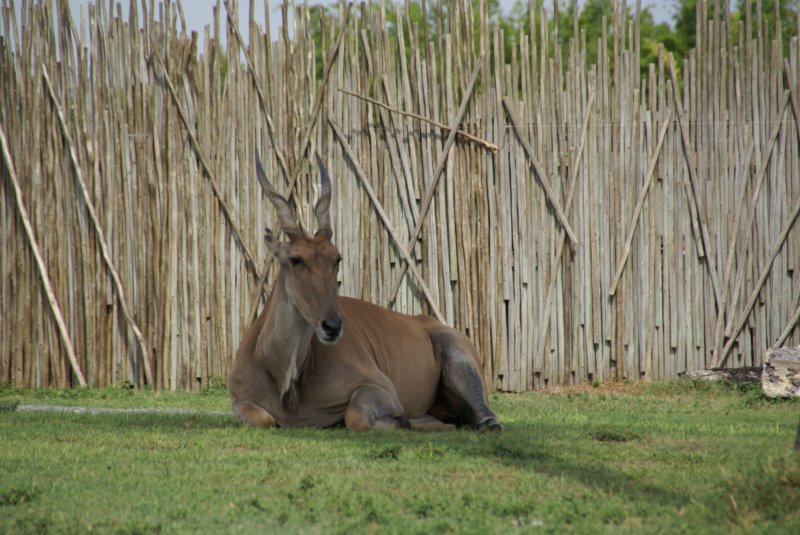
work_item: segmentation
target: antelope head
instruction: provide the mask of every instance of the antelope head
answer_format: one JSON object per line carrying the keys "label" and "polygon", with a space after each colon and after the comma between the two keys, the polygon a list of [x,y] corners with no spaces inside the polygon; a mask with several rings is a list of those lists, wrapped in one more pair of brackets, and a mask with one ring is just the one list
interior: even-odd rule
{"label": "antelope head", "polygon": [[265,228],[265,238],[267,245],[280,262],[279,284],[283,284],[287,299],[312,329],[321,343],[334,344],[342,336],[343,328],[337,302],[337,275],[341,259],[339,252],[331,242],[332,234],[329,212],[331,196],[331,184],[329,176],[320,157],[316,156],[320,174],[320,195],[314,209],[318,227],[313,237],[308,236],[295,221],[289,202],[273,188],[266,175],[257,154],[256,156],[256,171],[259,180],[270,201],[277,210],[283,230],[289,241],[280,242],[270,228]]}

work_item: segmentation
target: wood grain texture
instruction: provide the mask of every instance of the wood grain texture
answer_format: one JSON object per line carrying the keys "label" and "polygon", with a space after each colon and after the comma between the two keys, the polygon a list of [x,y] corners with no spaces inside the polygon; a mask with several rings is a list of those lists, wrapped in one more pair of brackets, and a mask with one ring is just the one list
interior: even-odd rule
{"label": "wood grain texture", "polygon": [[[247,33],[238,30],[239,2],[226,0],[213,8],[213,23],[196,34],[186,32],[182,3],[132,2],[126,12],[109,2],[90,3],[71,14],[65,2],[0,3],[0,122],[7,141],[0,182],[0,381],[29,388],[86,384],[93,387],[124,383],[190,391],[224,379],[242,335],[260,310],[276,275],[275,263],[261,243],[264,228],[278,219],[252,174],[256,150],[276,188],[290,196],[303,229],[312,229],[319,181],[312,154],[320,153],[333,178],[332,225],[344,262],[339,277],[340,293],[384,304],[409,314],[433,314],[467,333],[479,349],[487,385],[511,392],[598,381],[668,379],[696,366],[759,366],[770,346],[800,344],[800,226],[796,222],[800,197],[800,44],[769,41],[766,20],[751,6],[735,32],[724,2],[707,3],[712,16],[697,18],[697,46],[683,58],[672,58],[661,45],[653,65],[640,66],[639,2],[630,20],[620,4],[598,38],[598,61],[590,65],[576,7],[571,13],[574,35],[567,41],[546,23],[548,8],[532,2],[518,42],[511,42],[489,18],[489,3],[427,2],[428,25],[420,25],[406,4],[364,3],[325,12],[286,2],[266,16],[280,19],[280,32],[258,27],[251,9]],[[10,161],[29,220],[30,232],[21,218]],[[63,325],[53,320],[52,303],[58,303]],[[53,296],[41,282],[46,270]],[[37,238],[38,260],[29,244]]]}

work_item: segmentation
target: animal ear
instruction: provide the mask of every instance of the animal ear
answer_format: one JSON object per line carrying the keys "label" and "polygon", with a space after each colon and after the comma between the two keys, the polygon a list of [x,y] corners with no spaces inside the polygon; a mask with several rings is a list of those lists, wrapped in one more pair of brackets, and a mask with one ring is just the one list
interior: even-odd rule
{"label": "animal ear", "polygon": [[269,181],[263,168],[258,152],[256,151],[255,158],[257,177],[268,198],[277,211],[284,231],[291,240],[303,236],[303,231],[295,222],[289,202],[279,193],[274,188]]}
{"label": "animal ear", "polygon": [[264,236],[267,246],[271,252],[280,262],[284,262],[288,260],[288,243],[279,241],[273,232],[269,227],[266,227]]}
{"label": "animal ear", "polygon": [[331,240],[333,233],[331,227],[326,227],[328,228],[322,228],[318,229],[315,233],[315,237],[321,237],[328,240]]}
{"label": "animal ear", "polygon": [[279,243],[275,236],[273,232],[269,227],[265,227],[265,232],[264,237],[268,247],[275,254]]}
{"label": "animal ear", "polygon": [[319,169],[320,175],[320,195],[315,207],[315,214],[318,225],[318,229],[315,235],[324,237],[330,239],[333,235],[331,227],[329,210],[331,199],[331,183],[330,178],[321,158],[318,153],[315,154]]}

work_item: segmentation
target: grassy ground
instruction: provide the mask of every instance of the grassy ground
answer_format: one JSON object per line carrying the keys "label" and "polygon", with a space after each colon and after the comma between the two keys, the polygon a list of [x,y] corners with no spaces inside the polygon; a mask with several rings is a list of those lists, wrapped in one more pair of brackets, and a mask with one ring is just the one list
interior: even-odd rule
{"label": "grassy ground", "polygon": [[[0,411],[0,533],[442,533],[606,533],[800,533],[800,458],[791,449],[800,416],[800,402],[765,401],[757,390],[720,385],[675,382],[640,386],[617,386],[511,395],[492,395],[492,404],[507,427],[503,434],[477,435],[468,431],[440,433],[376,432],[359,434],[344,430],[253,430],[239,426],[231,417],[200,415],[90,415]],[[218,388],[195,394],[136,392],[125,389],[22,392],[0,387],[0,410],[14,403],[125,407],[179,407],[221,411],[228,408],[227,392]]]}

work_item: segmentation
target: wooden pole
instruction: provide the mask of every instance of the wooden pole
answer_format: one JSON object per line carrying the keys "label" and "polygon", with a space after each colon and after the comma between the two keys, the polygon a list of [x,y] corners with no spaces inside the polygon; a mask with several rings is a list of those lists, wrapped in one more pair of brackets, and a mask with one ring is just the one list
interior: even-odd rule
{"label": "wooden pole", "polygon": [[62,110],[49,78],[46,67],[42,63],[42,72],[54,108],[58,116],[63,135],[68,145],[72,164],[80,189],[94,228],[105,264],[110,274],[121,305],[122,311],[134,334],[139,344],[142,354],[147,382],[150,386],[154,384],[148,348],[141,331],[131,313],[129,308],[122,283],[108,249],[107,243],[95,209],[84,180],[75,150],[74,144]]}
{"label": "wooden pole", "polygon": [[6,164],[20,217],[34,257],[50,308],[56,322],[59,334],[71,366],[80,386],[86,386],[86,381],[79,364],[53,289],[50,280],[45,263],[40,253],[36,238],[25,206],[13,163],[9,150],[4,130],[0,124],[0,145],[2,149],[3,159]]}
{"label": "wooden pole", "polygon": [[[746,247],[750,240],[752,230],[755,219],[757,201],[759,197],[767,171],[768,165],[773,153],[773,149],[777,140],[783,123],[783,118],[789,105],[789,91],[784,91],[783,100],[777,120],[773,129],[760,167],[755,179],[749,208],[745,211],[748,217],[744,227],[741,242]],[[743,261],[739,263],[733,291],[730,294],[734,296],[738,295],[743,280],[746,263],[747,262]],[[732,318],[729,318],[724,333],[725,336],[731,336],[730,331]],[[719,360],[720,356],[715,354],[715,360]],[[719,337],[720,341],[722,336],[718,334],[715,338]],[[723,313],[720,309],[718,313]]]}
{"label": "wooden pole", "polygon": [[731,238],[724,269],[722,287],[722,298],[717,313],[717,318],[714,337],[713,354],[715,357],[722,351],[722,339],[724,321],[729,295],[730,279],[732,272],[736,247],[739,234],[738,230],[741,216],[744,215],[744,205],[746,198],[747,185],[749,181],[745,177],[749,172],[749,168],[755,144],[755,138],[752,138],[741,168],[742,184],[737,199],[736,206],[734,212],[734,219],[732,228],[733,234]]}
{"label": "wooden pole", "polygon": [[655,170],[666,133],[670,125],[671,113],[669,109],[663,125],[658,140],[656,148],[647,173],[645,183],[640,194],[630,222],[628,233],[625,243],[622,256],[618,263],[615,274],[609,293],[610,296],[614,296],[628,258],[630,253],[632,242],[642,208],[654,176]]}
{"label": "wooden pole", "polygon": [[356,174],[363,186],[374,206],[376,211],[380,217],[399,251],[406,261],[422,290],[436,318],[445,323],[445,320],[438,307],[436,301],[431,292],[424,279],[415,266],[409,252],[403,243],[401,238],[394,228],[390,220],[378,198],[371,186],[356,156],[339,128],[332,119],[329,119],[329,123],[343,148],[350,159]]}
{"label": "wooden pole", "polygon": [[[422,228],[433,198],[434,193],[447,163],[449,152],[457,134],[458,128],[466,113],[466,109],[474,90],[484,59],[482,54],[476,63],[469,83],[462,99],[461,105],[451,126],[449,135],[440,154],[428,188],[425,193],[416,224],[414,229],[411,233],[406,249],[411,250],[415,244],[418,236]],[[394,304],[403,278],[408,268],[408,262],[403,262],[399,268],[397,278],[390,294],[389,307]]]}
{"label": "wooden pole", "polygon": [[798,305],[794,313],[784,329],[778,339],[772,347],[781,347],[785,342],[800,320],[800,299],[798,299]]}
{"label": "wooden pole", "polygon": [[273,148],[284,176],[288,181],[290,173],[282,150],[278,145],[273,121],[266,104],[266,99],[249,53],[235,21],[232,16],[228,0],[224,0],[224,6],[226,10],[229,23],[229,28],[233,30],[241,51],[245,58],[251,78],[254,84],[267,124],[269,134],[273,141]]}
{"label": "wooden pole", "polygon": [[[565,228],[561,227],[556,254],[551,263],[550,276],[538,331],[534,338],[539,340],[533,345],[536,351],[535,355],[544,355],[549,334],[550,324],[548,311],[550,308],[558,279],[559,271],[558,267],[561,261],[565,244]],[[577,185],[578,172],[583,153],[590,120],[594,103],[595,95],[592,91],[586,108],[580,143],[574,161],[570,164],[571,176],[565,209],[567,217],[572,214],[573,200]]]}
{"label": "wooden pole", "polygon": [[[318,116],[328,83],[331,69],[336,58],[350,17],[351,10],[353,3],[349,1],[344,15],[344,20],[335,44],[326,63],[323,75],[323,79],[318,89],[315,104],[310,119],[309,123],[306,127],[303,138],[299,148],[296,152],[294,161],[299,162],[300,158],[307,150],[314,127]],[[287,199],[293,190],[298,179],[302,166],[297,162],[288,188]]]}
{"label": "wooden pole", "polygon": [[[437,127],[444,130],[450,131],[450,127],[444,124],[432,120],[421,115],[397,109],[377,100],[343,89],[339,88],[340,92],[367,102],[397,114],[410,117]],[[498,152],[499,148],[497,145],[469,133],[458,129],[457,134],[480,144],[494,153]]]}
{"label": "wooden pole", "polygon": [[534,169],[547,198],[553,208],[560,223],[568,235],[573,246],[578,244],[577,237],[572,229],[557,197],[544,171],[536,158],[533,148],[521,129],[522,122],[513,107],[509,98],[505,97],[503,100],[503,104],[506,110],[517,135]]}
{"label": "wooden pole", "polygon": [[719,356],[717,356],[713,367],[721,367],[724,363],[739,333],[746,323],[751,310],[758,298],[758,296],[772,268],[772,264],[793,226],[800,212],[800,198],[785,223],[782,231],[776,240],[774,245],[751,294],[747,303],[741,313],[728,341]]}
{"label": "wooden pole", "polygon": [[[243,234],[233,217],[232,212],[219,186],[215,174],[211,168],[193,129],[190,124],[184,111],[165,65],[158,52],[154,50],[152,55],[156,58],[162,70],[167,87],[182,123],[208,179],[214,194],[235,238],[241,246],[247,264],[256,277],[261,277],[254,262],[254,257],[243,238]],[[155,45],[151,42],[151,46],[155,49]]]}
{"label": "wooden pole", "polygon": [[686,190],[691,211],[697,215],[691,219],[693,223],[699,230],[700,241],[696,244],[702,258],[704,256],[711,280],[717,308],[721,301],[721,293],[715,261],[712,254],[706,254],[705,248],[710,244],[710,237],[704,217],[704,212],[698,198],[699,185],[697,175],[697,157],[690,142],[680,94],[680,88],[677,81],[672,55],[670,53],[668,60],[673,90],[674,104],[677,112],[681,134],[684,146],[684,151],[687,161],[690,179]]}
{"label": "wooden pole", "polygon": [[[792,70],[788,59],[784,59],[783,66],[783,71],[786,83],[789,87],[789,91],[791,96],[791,104],[795,121],[798,139],[800,139],[800,103],[798,103],[797,89],[793,90],[791,88],[793,83],[792,76]],[[800,9],[798,9],[798,18],[800,18]]]}
{"label": "wooden pole", "polygon": [[[329,79],[332,66],[336,58],[349,20],[352,3],[349,3],[339,35],[325,65],[323,79],[317,93],[313,112],[306,127],[300,150],[296,152],[294,161],[296,166],[290,180],[285,196],[290,202],[294,199],[294,190],[302,165],[298,164],[300,158],[306,151],[310,142],[311,135],[314,130]],[[236,34],[244,51],[263,109],[267,117],[268,125],[272,131],[270,117],[267,113],[263,95],[250,60],[237,29]],[[259,296],[265,290],[267,267],[272,260],[270,257],[265,265],[264,275],[260,279],[256,295]],[[248,318],[253,321],[258,310],[259,300],[251,299],[252,305]],[[279,149],[277,153],[287,179],[289,174],[282,154]],[[298,224],[302,226],[302,222],[298,220]],[[227,14],[230,18],[230,10]],[[274,137],[274,131],[270,133]],[[226,11],[228,7],[226,0]]]}

